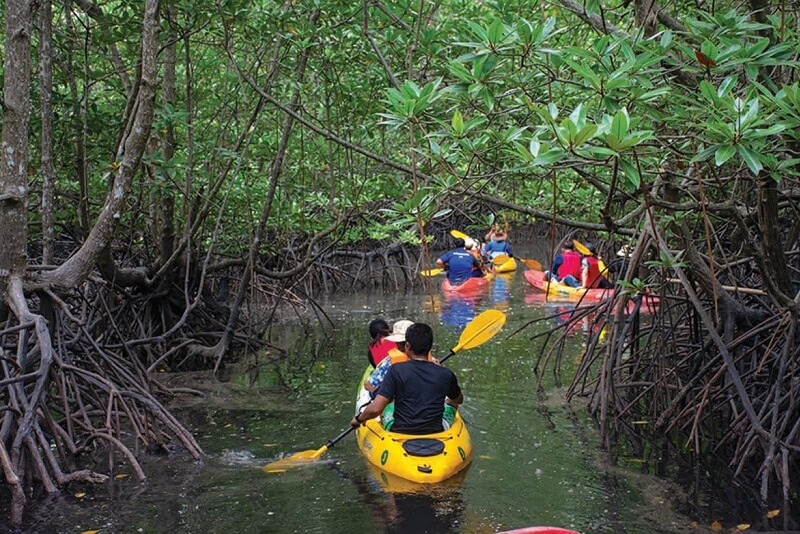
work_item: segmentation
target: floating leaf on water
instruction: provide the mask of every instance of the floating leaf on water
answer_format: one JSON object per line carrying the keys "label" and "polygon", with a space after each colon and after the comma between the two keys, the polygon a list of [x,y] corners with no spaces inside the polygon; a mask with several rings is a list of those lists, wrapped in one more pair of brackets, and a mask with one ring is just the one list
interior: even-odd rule
{"label": "floating leaf on water", "polygon": [[722,524],[718,521],[713,521],[711,525],[711,530],[714,532],[718,532],[722,531]]}
{"label": "floating leaf on water", "polygon": [[773,509],[775,510],[771,510],[766,513],[766,517],[771,519],[779,515],[780,513],[780,509]]}
{"label": "floating leaf on water", "polygon": [[637,421],[633,421],[632,424],[635,425],[645,425],[650,424],[650,422],[645,420],[641,420]]}
{"label": "floating leaf on water", "polygon": [[123,479],[128,477],[130,475],[125,473],[120,473],[115,476],[116,479]]}
{"label": "floating leaf on water", "polygon": [[278,445],[275,443],[264,443],[266,444],[262,444],[266,447],[274,447]]}
{"label": "floating leaf on water", "polygon": [[479,457],[482,459],[489,460],[493,460],[494,458],[492,456],[488,455],[480,455]]}
{"label": "floating leaf on water", "polygon": [[85,530],[87,531],[82,531],[81,534],[98,534],[99,530]]}
{"label": "floating leaf on water", "polygon": [[284,469],[267,469],[269,470],[264,470],[268,473],[272,474],[283,473],[287,471]]}
{"label": "floating leaf on water", "polygon": [[80,492],[73,495],[77,498],[82,498],[87,494],[84,492]]}
{"label": "floating leaf on water", "polygon": [[743,531],[748,529],[752,526],[749,524],[740,524],[736,527],[739,531]]}
{"label": "floating leaf on water", "polygon": [[222,428],[228,428],[232,426],[232,423],[229,423],[223,426],[225,427]]}

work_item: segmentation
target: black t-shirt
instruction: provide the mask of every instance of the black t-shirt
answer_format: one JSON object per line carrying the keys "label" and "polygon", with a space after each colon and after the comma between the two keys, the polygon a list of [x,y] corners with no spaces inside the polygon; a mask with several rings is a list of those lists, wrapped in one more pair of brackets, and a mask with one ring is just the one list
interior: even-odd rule
{"label": "black t-shirt", "polygon": [[395,401],[394,422],[391,431],[413,434],[425,434],[443,431],[442,418],[445,396],[455,399],[460,395],[461,391],[454,373],[443,366],[425,360],[413,360],[406,362],[392,364],[376,393]]}

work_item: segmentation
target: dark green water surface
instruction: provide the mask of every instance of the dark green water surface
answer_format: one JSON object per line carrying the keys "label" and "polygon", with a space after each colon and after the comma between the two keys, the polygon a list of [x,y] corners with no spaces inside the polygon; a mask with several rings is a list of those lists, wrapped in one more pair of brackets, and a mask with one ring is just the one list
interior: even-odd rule
{"label": "dark green water surface", "polygon": [[[148,457],[143,460],[149,480],[141,485],[132,475],[101,486],[73,487],[53,499],[46,497],[30,508],[25,531],[77,533],[87,530],[156,533],[249,532],[303,533],[442,532],[487,533],[533,525],[561,526],[585,532],[676,532],[689,529],[690,520],[671,511],[672,490],[656,480],[612,465],[601,451],[592,421],[587,418],[582,398],[568,407],[562,395],[582,346],[582,332],[575,332],[563,372],[564,384],[559,384],[550,370],[544,376],[546,395],[536,395],[533,365],[542,341],[529,341],[530,334],[553,325],[552,321],[537,324],[510,338],[509,334],[531,320],[552,314],[554,308],[525,283],[520,272],[498,280],[476,300],[444,298],[434,285],[434,295],[361,294],[329,297],[321,303],[334,325],[315,319],[285,321],[272,326],[267,339],[287,351],[286,359],[270,365],[267,353],[228,370],[229,378],[220,384],[203,375],[164,377],[171,384],[208,390],[208,397],[176,405],[176,414],[194,431],[207,456],[201,465],[179,452],[171,457]],[[276,474],[263,473],[260,466],[285,454],[319,447],[346,427],[353,412],[355,389],[366,365],[367,323],[375,317],[429,322],[435,329],[435,353],[443,357],[456,343],[463,326],[479,312],[493,307],[508,313],[508,322],[502,332],[481,347],[460,352],[446,363],[458,375],[466,400],[461,410],[473,438],[474,461],[459,479],[411,493],[384,492],[350,436],[328,451],[321,462]]]}

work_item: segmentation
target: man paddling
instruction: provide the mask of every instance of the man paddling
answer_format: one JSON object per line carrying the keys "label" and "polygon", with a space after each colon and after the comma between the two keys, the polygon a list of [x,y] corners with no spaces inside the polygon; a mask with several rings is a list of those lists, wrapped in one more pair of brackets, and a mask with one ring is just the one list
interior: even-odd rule
{"label": "man paddling", "polygon": [[400,365],[392,365],[378,389],[375,398],[364,410],[351,420],[351,426],[357,427],[365,422],[382,414],[389,403],[394,401],[394,421],[383,421],[384,427],[395,432],[410,434],[428,434],[444,431],[443,417],[448,424],[454,420],[457,406],[463,402],[463,396],[454,372],[427,359],[432,346],[434,333],[429,325],[422,323],[414,323],[405,332],[405,350],[410,360]]}
{"label": "man paddling", "polygon": [[465,240],[457,237],[454,241],[456,248],[447,252],[437,260],[437,265],[447,270],[447,276],[452,285],[458,285],[470,278],[483,276],[480,261],[465,249]]}
{"label": "man paddling", "polygon": [[565,242],[562,252],[556,255],[550,271],[545,271],[544,275],[546,279],[561,283],[573,287],[579,287],[581,284],[580,279],[582,275],[582,256],[574,250],[574,245],[570,242]]}

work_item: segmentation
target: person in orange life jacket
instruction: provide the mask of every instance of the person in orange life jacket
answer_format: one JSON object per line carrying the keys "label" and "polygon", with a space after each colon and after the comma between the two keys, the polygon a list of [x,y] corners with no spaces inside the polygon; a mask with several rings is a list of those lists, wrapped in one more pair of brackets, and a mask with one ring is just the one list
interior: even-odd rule
{"label": "person in orange life jacket", "polygon": [[369,332],[371,340],[369,345],[369,349],[367,354],[369,362],[374,369],[388,354],[390,350],[396,347],[395,343],[385,338],[390,334],[390,329],[388,323],[382,319],[375,319],[369,323]]}
{"label": "person in orange life jacket", "polygon": [[[444,428],[443,417],[449,411],[455,419],[455,410],[463,401],[463,395],[454,372],[428,359],[433,341],[433,333],[429,324],[415,323],[408,328],[405,334],[408,362],[390,366],[388,373],[378,389],[374,400],[360,413],[351,420],[351,426],[357,427],[365,422],[382,414],[390,402],[394,401],[394,420],[390,427],[391,431],[409,434],[427,434],[441,432]],[[445,400],[450,409],[445,409]]]}
{"label": "person in orange life jacket", "polygon": [[574,245],[570,242],[566,242],[561,253],[556,255],[550,271],[544,271],[544,278],[556,282],[560,282],[571,287],[580,287],[582,258],[580,254],[574,250]]}
{"label": "person in orange life jacket", "polygon": [[600,288],[604,289],[613,288],[613,284],[606,279],[600,271],[598,258],[596,256],[596,251],[593,243],[588,243],[584,246],[589,250],[591,254],[583,257],[581,273],[581,287],[588,288]]}
{"label": "person in orange life jacket", "polygon": [[513,258],[513,252],[510,244],[507,240],[507,233],[505,230],[498,227],[493,227],[487,235],[488,242],[484,247],[482,253],[489,260],[491,260],[498,255],[505,254]]}
{"label": "person in orange life jacket", "polygon": [[465,249],[465,241],[457,237],[454,241],[456,248],[447,252],[437,260],[437,264],[447,271],[447,276],[450,282],[455,285],[460,284],[472,277],[480,277],[484,274],[481,268],[481,264],[479,260]]}

